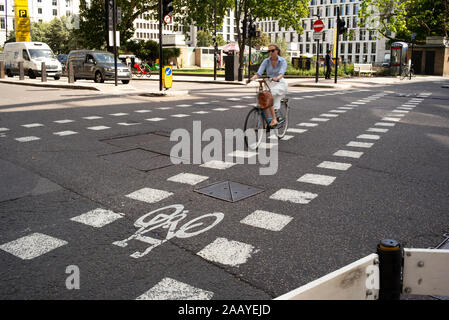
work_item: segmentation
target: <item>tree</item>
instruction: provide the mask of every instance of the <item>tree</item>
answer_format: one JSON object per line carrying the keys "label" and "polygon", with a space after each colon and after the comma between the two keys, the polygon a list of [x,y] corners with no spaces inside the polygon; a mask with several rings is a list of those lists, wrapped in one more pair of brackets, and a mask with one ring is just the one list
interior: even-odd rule
{"label": "tree", "polygon": [[443,36],[447,37],[449,32],[449,9],[448,0],[365,0],[361,5],[361,9],[359,12],[359,18],[361,18],[361,26],[371,30],[377,30],[382,36],[392,40],[409,41],[412,33],[416,35],[416,40],[425,40],[426,36]]}
{"label": "tree", "polygon": [[[217,25],[221,26],[227,10],[233,9],[235,13],[235,18],[237,22],[237,36],[240,52],[244,52],[244,44],[241,27],[241,20],[248,20],[250,13],[254,19],[259,19],[270,18],[278,20],[279,26],[288,29],[290,27],[299,32],[304,31],[300,22],[301,18],[306,17],[308,13],[309,0],[279,0],[275,1],[269,0],[217,0]],[[177,18],[183,21],[187,21],[206,30],[213,30],[214,20],[214,0],[174,0],[176,11],[184,14]],[[244,55],[240,53],[239,57],[240,69],[243,70],[243,63]]]}
{"label": "tree", "polygon": [[206,47],[213,46],[213,38],[210,32],[203,30],[201,30],[197,32],[197,46],[200,47]]}
{"label": "tree", "polygon": [[224,40],[223,35],[219,34],[217,34],[217,45],[219,46],[223,46],[227,44],[228,43]]}
{"label": "tree", "polygon": [[[257,49],[259,49],[262,47],[266,47],[270,44],[270,40],[269,36],[265,33],[261,32],[261,36],[257,38],[252,38],[251,42],[251,46]],[[249,40],[247,40],[247,45],[249,45]]]}

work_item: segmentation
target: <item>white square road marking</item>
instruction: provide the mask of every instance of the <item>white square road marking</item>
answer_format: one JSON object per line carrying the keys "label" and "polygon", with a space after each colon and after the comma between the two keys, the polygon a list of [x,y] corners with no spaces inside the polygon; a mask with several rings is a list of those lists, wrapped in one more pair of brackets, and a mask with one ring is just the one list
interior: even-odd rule
{"label": "white square road marking", "polygon": [[323,118],[311,118],[310,121],[314,121],[323,122],[329,121],[331,119]]}
{"label": "white square road marking", "polygon": [[0,132],[3,132],[11,130],[7,128],[2,127],[4,128],[0,128]]}
{"label": "white square road marking", "polygon": [[125,126],[129,126],[138,125],[141,123],[129,123],[123,122],[125,123],[117,123],[118,125]]}
{"label": "white square road marking", "polygon": [[34,233],[29,235],[10,242],[4,244],[0,246],[0,249],[5,251],[19,258],[24,260],[28,260],[33,259],[51,251],[57,248],[67,244],[67,242],[44,234],[38,233]]}
{"label": "white square road marking", "polygon": [[15,138],[16,141],[23,142],[28,142],[37,140],[41,140],[40,139],[39,137],[32,136],[29,136],[25,137]]}
{"label": "white square road marking", "polygon": [[224,265],[235,266],[246,263],[253,253],[259,252],[252,245],[236,241],[229,240],[225,238],[217,238],[216,240],[208,245],[196,254],[205,259],[210,261],[219,263]]}
{"label": "white square road marking", "polygon": [[197,102],[193,104],[200,105],[206,105],[210,103],[208,102]]}
{"label": "white square road marking", "polygon": [[191,185],[195,185],[199,183],[208,179],[210,178],[206,176],[205,176],[188,173],[181,173],[179,174],[171,177],[166,180],[174,182],[187,184]]}
{"label": "white square road marking", "polygon": [[89,116],[87,117],[83,117],[83,119],[92,120],[101,119],[104,117],[96,116]]}
{"label": "white square road marking", "polygon": [[116,117],[121,116],[125,116],[130,114],[126,113],[115,113],[113,114],[109,114],[112,116],[118,116]]}
{"label": "white square road marking", "polygon": [[416,106],[416,105],[404,104],[400,106],[406,107],[413,108],[417,107]]}
{"label": "white square road marking", "polygon": [[229,106],[232,108],[241,109],[249,107],[246,105],[235,105],[233,106]]}
{"label": "white square road marking", "polygon": [[298,126],[313,127],[318,126],[318,124],[316,123],[300,123],[296,125]]}
{"label": "white square road marking", "polygon": [[391,127],[395,126],[395,123],[388,123],[382,122],[378,122],[374,124],[377,126],[384,126]]}
{"label": "white square road marking", "polygon": [[355,101],[357,102],[353,102],[350,104],[356,104],[360,105],[367,104],[364,102],[359,102]]}
{"label": "white square road marking", "polygon": [[28,128],[41,127],[45,125],[38,123],[37,123],[33,123],[31,124],[21,125],[24,127]]}
{"label": "white square road marking", "polygon": [[70,131],[63,131],[59,132],[55,132],[52,134],[56,135],[61,136],[66,136],[71,135],[78,134],[78,132]]}
{"label": "white square road marking", "polygon": [[266,229],[272,231],[280,231],[294,218],[289,216],[270,212],[261,210],[257,210],[252,213],[240,221],[240,223],[248,225],[255,227]]}
{"label": "white square road marking", "polygon": [[227,100],[232,101],[239,101],[242,99],[240,98],[227,98]]}
{"label": "white square road marking", "polygon": [[156,109],[163,110],[170,110],[173,108],[171,107],[159,107]]}
{"label": "white square road marking", "polygon": [[328,112],[341,113],[345,113],[348,111],[344,110],[331,110]]}
{"label": "white square road marking", "polygon": [[286,141],[291,139],[295,137],[291,135],[284,135],[283,139],[282,137],[281,140]]}
{"label": "white square road marking", "polygon": [[356,137],[359,139],[363,139],[376,140],[380,139],[380,136],[378,135],[363,134]]}
{"label": "white square road marking", "polygon": [[363,152],[359,152],[344,150],[340,150],[333,154],[334,156],[345,157],[356,158],[360,158],[363,154]]}
{"label": "white square road marking", "polygon": [[218,111],[226,111],[230,109],[228,108],[216,108],[211,110]]}
{"label": "white square road marking", "polygon": [[145,119],[146,121],[150,121],[154,122],[166,120],[166,118],[159,118],[158,117],[154,118]]}
{"label": "white square road marking", "polygon": [[391,114],[387,114],[387,116],[392,117],[404,117],[405,115],[404,114],[390,113]]}
{"label": "white square road marking", "polygon": [[408,113],[411,111],[403,110],[394,110],[391,112],[396,113]]}
{"label": "white square road marking", "polygon": [[278,200],[282,201],[286,201],[298,204],[307,204],[312,200],[318,196],[318,195],[313,193],[294,190],[288,189],[280,189],[272,195],[271,194],[270,199]]}
{"label": "white square road marking", "polygon": [[70,219],[72,221],[78,222],[87,225],[97,228],[103,227],[119,219],[124,217],[124,214],[120,213],[116,213],[112,211],[103,209],[102,208],[98,208],[88,212]]}
{"label": "white square road marking", "polygon": [[397,109],[406,110],[413,110],[413,108],[409,107],[397,107]]}
{"label": "white square road marking", "polygon": [[150,203],[155,203],[167,198],[173,195],[173,193],[162,190],[155,189],[149,188],[144,188],[139,190],[138,190],[130,194],[126,195],[126,197],[136,200],[145,202]]}
{"label": "white square road marking", "polygon": [[389,129],[375,128],[370,128],[366,130],[369,132],[374,132],[385,133],[389,131]]}
{"label": "white square road marking", "polygon": [[110,129],[110,127],[104,126],[96,126],[92,127],[88,127],[87,129],[97,131],[103,130]]}
{"label": "white square road marking", "polygon": [[230,162],[226,162],[219,160],[213,160],[200,165],[200,167],[204,167],[214,169],[223,170],[231,167],[235,165],[235,163]]}
{"label": "white square road marking", "polygon": [[385,121],[389,121],[398,122],[402,119],[400,118],[385,117],[380,120]]}
{"label": "white square road marking", "polygon": [[353,141],[349,142],[346,146],[353,147],[370,148],[375,144],[373,143],[368,143],[362,142]]}
{"label": "white square road marking", "polygon": [[287,132],[296,133],[303,133],[307,131],[307,129],[301,129],[293,128],[289,128],[288,127]]}
{"label": "white square road marking", "polygon": [[296,181],[301,182],[327,186],[333,183],[333,182],[336,178],[336,177],[324,175],[316,174],[305,174]]}
{"label": "white square road marking", "polygon": [[148,113],[153,111],[150,110],[137,110],[134,112],[139,113]]}
{"label": "white square road marking", "polygon": [[206,111],[197,111],[192,113],[196,114],[207,114],[210,112]]}
{"label": "white square road marking", "polygon": [[337,107],[337,109],[348,110],[352,110],[355,108],[349,107]]}
{"label": "white square road marking", "polygon": [[213,297],[214,293],[210,291],[199,289],[184,283],[167,277],[163,279],[157,284],[149,290],[137,298],[136,300],[209,300]]}
{"label": "white square road marking", "polygon": [[336,170],[345,171],[351,167],[353,165],[348,163],[333,162],[327,161],[323,161],[325,162],[320,163],[317,167],[323,168]]}
{"label": "white square road marking", "polygon": [[175,115],[171,115],[171,117],[183,118],[184,117],[189,117],[189,115],[183,114],[177,114]]}
{"label": "white square road marking", "polygon": [[190,107],[193,105],[187,104],[182,104],[178,105],[175,106],[179,107]]}
{"label": "white square road marking", "polygon": [[74,122],[74,120],[66,119],[62,120],[57,120],[52,122],[54,122],[60,124],[62,124]]}
{"label": "white square road marking", "polygon": [[318,115],[321,117],[336,117],[340,116],[338,114],[334,114],[325,113],[323,114]]}

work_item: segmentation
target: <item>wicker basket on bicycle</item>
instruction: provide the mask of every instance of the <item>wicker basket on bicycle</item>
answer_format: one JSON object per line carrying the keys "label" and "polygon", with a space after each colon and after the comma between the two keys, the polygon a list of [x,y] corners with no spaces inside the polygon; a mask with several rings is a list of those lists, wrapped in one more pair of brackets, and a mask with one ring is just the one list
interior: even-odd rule
{"label": "wicker basket on bicycle", "polygon": [[266,109],[272,106],[273,106],[273,97],[270,89],[265,80],[259,82],[258,97],[258,102],[261,109]]}

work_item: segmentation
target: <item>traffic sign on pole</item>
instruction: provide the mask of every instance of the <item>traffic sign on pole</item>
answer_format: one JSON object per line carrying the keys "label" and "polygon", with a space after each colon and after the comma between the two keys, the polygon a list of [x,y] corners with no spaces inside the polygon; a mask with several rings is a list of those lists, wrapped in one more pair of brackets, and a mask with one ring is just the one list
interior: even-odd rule
{"label": "traffic sign on pole", "polygon": [[172,22],[172,17],[169,15],[165,15],[163,19],[166,24],[171,24]]}
{"label": "traffic sign on pole", "polygon": [[316,32],[321,32],[324,28],[325,26],[322,20],[316,20],[313,24],[313,30]]}

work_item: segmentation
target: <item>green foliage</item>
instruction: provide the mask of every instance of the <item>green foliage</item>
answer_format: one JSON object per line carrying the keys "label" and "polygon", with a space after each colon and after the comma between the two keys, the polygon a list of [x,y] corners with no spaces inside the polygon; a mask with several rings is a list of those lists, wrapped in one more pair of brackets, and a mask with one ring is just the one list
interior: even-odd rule
{"label": "green foliage", "polygon": [[[251,46],[257,49],[259,49],[262,47],[266,47],[270,44],[270,40],[269,36],[265,33],[261,32],[261,37],[257,38],[253,38],[251,41]],[[247,40],[246,44],[249,45],[249,40]]]}
{"label": "green foliage", "polygon": [[205,30],[199,30],[197,33],[197,47],[206,47],[213,46],[213,38],[210,32],[209,32]]}
{"label": "green foliage", "polygon": [[[139,58],[145,61],[151,62],[155,62],[155,60],[159,58],[159,44],[151,39],[146,41],[142,40],[131,40],[126,43],[124,47],[127,52],[131,52]],[[168,64],[169,58],[175,58],[179,57],[181,52],[179,48],[163,48],[164,64]]]}
{"label": "green foliage", "polygon": [[223,35],[219,34],[217,34],[217,45],[219,46],[223,46],[227,44],[228,43],[224,40]]}
{"label": "green foliage", "polygon": [[[449,32],[449,7],[448,0],[366,0],[361,3],[359,16],[362,20],[361,26],[371,30],[377,30],[385,37],[396,40],[409,41],[412,33],[416,34],[416,40],[425,40],[426,36],[443,36],[447,37]],[[389,35],[389,32],[395,33],[394,37]]]}

